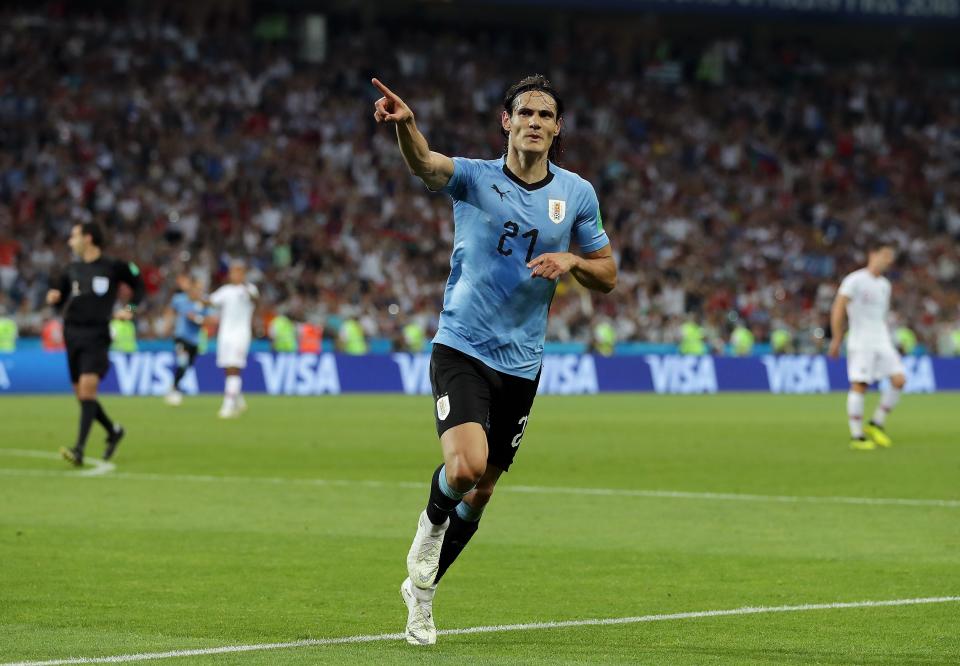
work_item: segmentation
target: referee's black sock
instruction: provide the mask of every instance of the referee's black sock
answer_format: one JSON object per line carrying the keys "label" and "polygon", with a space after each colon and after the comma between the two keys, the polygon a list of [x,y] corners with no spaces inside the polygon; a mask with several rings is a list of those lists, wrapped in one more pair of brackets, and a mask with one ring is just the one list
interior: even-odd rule
{"label": "referee's black sock", "polygon": [[477,531],[482,511],[478,511],[462,501],[450,517],[451,522],[444,536],[440,552],[438,572],[434,582],[439,582],[444,573],[457,558]]}
{"label": "referee's black sock", "polygon": [[106,414],[98,400],[95,400],[96,408],[96,413],[95,418],[107,431],[111,436],[114,432],[114,423]]}
{"label": "referee's black sock", "polygon": [[426,509],[428,519],[435,525],[442,525],[459,504],[466,493],[459,492],[449,486],[446,481],[445,465],[440,465],[434,473],[431,484],[430,496]]}
{"label": "referee's black sock", "polygon": [[97,413],[97,400],[80,400],[81,412],[79,431],[76,445],[76,449],[82,453],[84,449],[89,432]]}

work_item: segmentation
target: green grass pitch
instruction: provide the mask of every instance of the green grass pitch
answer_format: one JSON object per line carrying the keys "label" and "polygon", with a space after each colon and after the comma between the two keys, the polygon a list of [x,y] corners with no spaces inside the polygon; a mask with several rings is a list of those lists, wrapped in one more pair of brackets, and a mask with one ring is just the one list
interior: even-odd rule
{"label": "green grass pitch", "polygon": [[[428,397],[378,396],[283,398],[251,396],[249,413],[235,421],[217,421],[215,396],[190,399],[173,409],[158,399],[106,397],[103,404],[129,430],[110,474],[86,478],[47,455],[73,439],[79,408],[67,397],[0,397],[0,663],[100,656],[402,632],[407,613],[396,590],[405,575],[405,555],[439,455]],[[504,477],[473,542],[439,587],[434,608],[439,629],[787,605],[960,596],[960,396],[906,396],[888,423],[896,447],[866,454],[848,451],[843,394],[813,396],[733,395],[686,397],[631,395],[538,398],[513,471]],[[421,648],[396,640],[166,659],[157,664],[469,663],[832,664],[960,664],[960,602],[934,604],[836,609],[442,636],[435,647]],[[808,497],[903,498],[946,502],[856,504]],[[687,492],[692,496],[575,492],[579,488]],[[88,453],[101,454],[103,433],[95,424]],[[710,497],[700,493],[787,497]]]}

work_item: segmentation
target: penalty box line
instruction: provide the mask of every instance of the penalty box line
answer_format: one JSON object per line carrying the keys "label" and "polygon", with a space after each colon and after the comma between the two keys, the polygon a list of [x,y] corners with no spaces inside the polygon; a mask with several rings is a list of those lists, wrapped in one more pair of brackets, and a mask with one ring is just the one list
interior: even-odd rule
{"label": "penalty box line", "polygon": [[[480,626],[438,631],[438,635],[449,636],[582,627],[620,625],[703,618],[812,611],[922,605],[960,602],[960,596],[942,596],[921,598],[776,606],[752,606],[729,609],[700,611],[613,618]],[[185,657],[353,644],[376,642],[398,641],[404,639],[404,633],[388,633],[386,634],[362,635],[322,639],[309,639],[287,642],[239,645],[98,657],[84,657],[36,661],[26,661],[5,663],[0,666],[63,666],[77,664],[92,664],[123,663]]]}

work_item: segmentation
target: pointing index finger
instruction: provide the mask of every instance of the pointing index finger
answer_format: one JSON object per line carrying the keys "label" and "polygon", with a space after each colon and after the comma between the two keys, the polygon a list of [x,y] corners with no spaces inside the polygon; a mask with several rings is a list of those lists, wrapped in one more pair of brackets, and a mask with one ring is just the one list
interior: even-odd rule
{"label": "pointing index finger", "polygon": [[388,98],[392,100],[398,99],[397,95],[394,93],[384,84],[377,78],[372,78],[371,83],[382,93]]}

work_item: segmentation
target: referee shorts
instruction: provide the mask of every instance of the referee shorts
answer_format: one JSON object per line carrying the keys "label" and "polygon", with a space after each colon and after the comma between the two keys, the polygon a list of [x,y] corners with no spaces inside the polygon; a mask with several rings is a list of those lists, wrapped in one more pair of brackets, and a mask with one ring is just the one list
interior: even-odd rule
{"label": "referee shorts", "polygon": [[430,376],[435,406],[434,414],[438,436],[455,426],[470,422],[479,423],[486,431],[488,447],[488,463],[507,471],[512,464],[526,427],[539,382],[539,375],[533,380],[518,377],[491,369],[480,361],[460,351],[441,344],[434,344],[430,364]]}
{"label": "referee shorts", "polygon": [[101,380],[110,369],[109,352],[111,343],[109,328],[80,328],[66,326],[64,332],[64,337],[71,383],[76,384],[82,374],[96,374]]}

